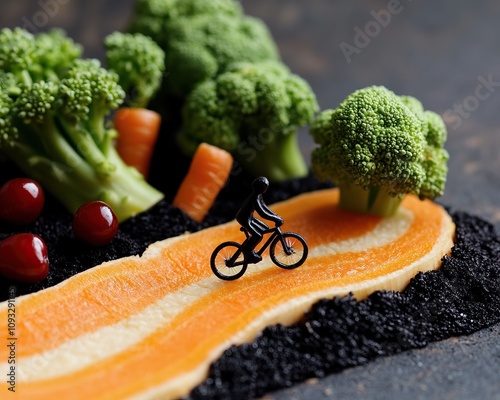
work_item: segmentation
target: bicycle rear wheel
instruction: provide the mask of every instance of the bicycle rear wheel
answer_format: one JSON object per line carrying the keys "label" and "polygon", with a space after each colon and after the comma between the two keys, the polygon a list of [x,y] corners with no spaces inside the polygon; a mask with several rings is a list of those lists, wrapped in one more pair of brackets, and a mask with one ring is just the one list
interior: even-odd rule
{"label": "bicycle rear wheel", "polygon": [[293,269],[298,267],[303,264],[307,257],[308,253],[308,247],[306,241],[299,234],[291,232],[285,232],[280,236],[276,237],[271,244],[270,251],[270,256],[273,262],[278,266],[285,269]]}
{"label": "bicycle rear wheel", "polygon": [[214,274],[219,278],[225,280],[233,280],[237,279],[243,275],[247,269],[248,263],[245,258],[244,254],[241,250],[241,245],[236,242],[224,242],[213,251],[210,262],[211,268]]}

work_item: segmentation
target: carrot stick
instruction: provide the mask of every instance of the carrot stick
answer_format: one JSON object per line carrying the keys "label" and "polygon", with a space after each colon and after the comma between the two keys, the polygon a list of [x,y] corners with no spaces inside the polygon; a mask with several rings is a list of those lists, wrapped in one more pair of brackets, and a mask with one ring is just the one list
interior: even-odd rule
{"label": "carrot stick", "polygon": [[154,147],[157,139],[161,121],[160,115],[153,111],[143,108],[139,108],[125,107],[117,111],[114,118],[114,125],[119,134],[116,143],[116,147],[119,154],[126,164],[134,167],[146,178],[147,178]]}
{"label": "carrot stick", "polygon": [[213,204],[218,194],[224,185],[230,173],[233,161],[233,158],[230,153],[217,147],[202,142],[198,147],[193,157],[190,167],[186,176],[181,184],[173,201],[173,205],[181,209],[189,215],[194,220],[201,222]]}

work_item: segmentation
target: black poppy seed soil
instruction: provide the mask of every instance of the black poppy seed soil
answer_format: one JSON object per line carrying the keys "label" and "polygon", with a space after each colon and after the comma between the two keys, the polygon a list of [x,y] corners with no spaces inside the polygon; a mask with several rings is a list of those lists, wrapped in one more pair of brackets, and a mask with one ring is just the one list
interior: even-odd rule
{"label": "black poppy seed soil", "polygon": [[451,257],[445,257],[442,267],[436,271],[418,274],[403,292],[378,291],[359,303],[350,297],[322,300],[315,304],[299,323],[287,327],[279,325],[269,327],[251,343],[232,347],[224,352],[223,356],[212,365],[208,378],[189,395],[186,399],[247,399],[260,396],[270,391],[290,386],[311,377],[319,377],[354,366],[361,365],[378,356],[392,355],[408,349],[423,347],[430,342],[460,335],[468,334],[496,323],[500,322],[500,241],[491,224],[463,212],[450,212],[457,226],[456,242]]}

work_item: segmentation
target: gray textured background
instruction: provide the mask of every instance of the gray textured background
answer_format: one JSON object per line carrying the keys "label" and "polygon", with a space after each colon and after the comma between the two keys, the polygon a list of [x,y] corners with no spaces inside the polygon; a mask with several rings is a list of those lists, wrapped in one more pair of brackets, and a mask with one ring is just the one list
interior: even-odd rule
{"label": "gray textured background", "polygon": [[[482,216],[500,227],[500,2],[493,0],[464,1],[396,0],[386,1],[277,0],[243,0],[246,13],[265,19],[275,37],[285,63],[311,83],[322,108],[334,108],[348,93],[365,86],[381,83],[399,94],[413,95],[421,100],[425,107],[443,115],[448,124],[449,136],[447,147],[451,155],[449,176],[444,203]],[[498,325],[470,336],[439,342],[424,349],[407,352],[398,356],[377,360],[365,366],[353,369],[273,395],[277,399],[301,398],[370,399],[402,398],[407,399],[500,399],[500,329]],[[45,30],[53,26],[62,27],[86,47],[86,56],[102,57],[101,37],[115,30],[124,28],[131,13],[134,0],[66,0],[10,1],[2,0],[0,8],[0,26],[24,26],[32,30]],[[313,144],[305,132],[301,139],[305,155],[309,154]],[[347,57],[342,47],[356,46],[356,52]],[[374,15],[390,15],[383,27]],[[360,43],[360,31],[371,34]],[[387,12],[394,4],[393,14]]]}

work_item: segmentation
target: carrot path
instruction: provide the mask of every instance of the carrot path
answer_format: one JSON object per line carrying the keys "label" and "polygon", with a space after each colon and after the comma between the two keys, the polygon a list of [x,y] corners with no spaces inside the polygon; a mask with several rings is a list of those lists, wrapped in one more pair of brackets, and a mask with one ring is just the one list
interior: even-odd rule
{"label": "carrot path", "polygon": [[[27,356],[56,347],[68,340],[120,321],[129,316],[137,313],[169,293],[212,275],[208,262],[212,250],[220,243],[226,240],[242,240],[242,235],[237,224],[233,222],[196,233],[196,246],[191,244],[194,240],[193,235],[169,239],[161,244],[153,245],[142,258],[130,257],[111,262],[77,275],[55,287],[30,295],[18,298],[19,320],[17,328],[18,334],[23,337],[24,347],[19,350],[18,356]],[[290,230],[299,229],[311,214],[311,222],[323,231],[314,235],[306,230],[301,231],[302,235],[308,238],[309,247],[313,247],[323,237],[330,242],[358,236],[373,229],[380,219],[372,218],[362,224],[358,223],[360,216],[353,216],[352,224],[350,214],[340,212],[331,205],[337,196],[336,192],[328,194],[320,191],[306,197],[302,196],[272,207],[287,220],[284,229]],[[7,319],[0,320],[0,331],[7,331]],[[6,359],[8,350],[0,347],[0,360]],[[76,321],[72,316],[75,309],[79,309],[79,317]],[[125,296],[128,302],[122,301]]]}
{"label": "carrot path", "polygon": [[[408,197],[404,203],[405,211],[393,222],[400,225],[398,236],[375,246],[349,251],[349,245],[355,246],[386,223],[379,218],[356,215],[342,211],[331,205],[338,197],[337,190],[328,190],[303,195],[272,207],[286,220],[285,230],[296,230],[306,238],[312,254],[302,267],[286,272],[266,262],[234,282],[222,282],[213,276],[206,261],[217,244],[226,240],[242,240],[236,223],[230,223],[190,235],[167,240],[152,246],[142,258],[135,257],[106,264],[76,276],[56,287],[18,299],[19,321],[25,329],[17,333],[27,344],[20,357],[20,366],[25,361],[25,376],[21,378],[17,395],[21,398],[41,399],[74,394],[75,398],[119,398],[143,394],[147,397],[162,393],[167,398],[184,394],[204,377],[209,365],[228,345],[252,338],[267,325],[278,322],[289,323],[296,319],[317,299],[356,291],[359,298],[378,288],[377,279],[390,276],[386,289],[401,289],[407,282],[399,276],[406,269],[414,276],[415,270],[437,268],[439,259],[451,248],[452,222],[442,208],[430,202]],[[155,318],[151,331],[136,328],[139,338],[114,354],[96,356],[95,362],[87,362],[83,368],[64,368],[64,362],[74,366],[78,347],[85,346],[85,339],[105,337],[114,329],[131,330],[120,324],[142,319],[145,324]],[[47,358],[47,367],[62,371],[56,374],[30,370],[27,360],[33,361],[38,355]],[[37,331],[49,321],[53,336]],[[325,255],[323,248],[329,244],[340,251]],[[62,303],[64,307],[53,310],[54,305]],[[171,307],[165,299],[174,302]]]}

